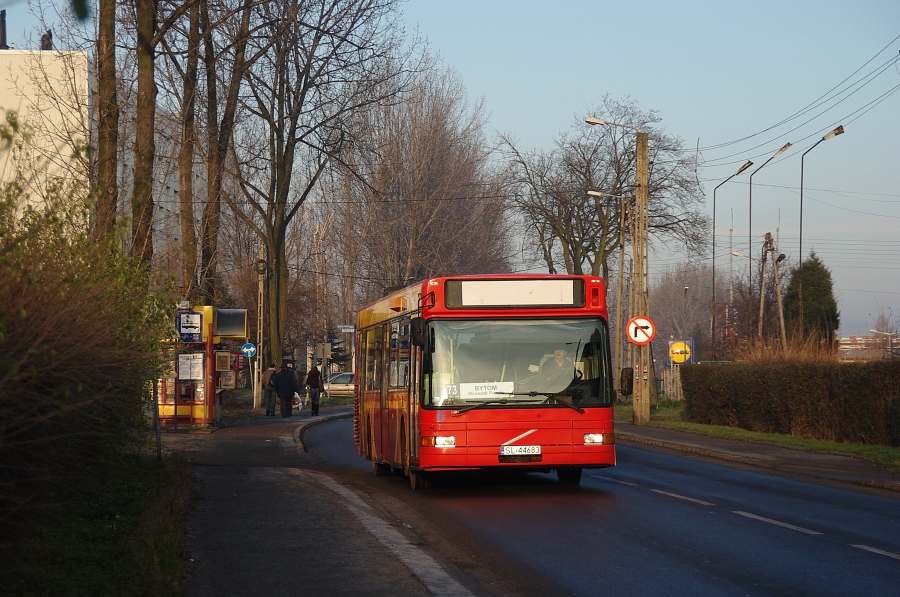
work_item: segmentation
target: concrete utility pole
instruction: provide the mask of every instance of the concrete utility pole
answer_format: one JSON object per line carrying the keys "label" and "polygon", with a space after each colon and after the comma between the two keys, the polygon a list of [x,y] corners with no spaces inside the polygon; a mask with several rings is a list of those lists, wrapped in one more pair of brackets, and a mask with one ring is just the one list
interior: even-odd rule
{"label": "concrete utility pole", "polygon": [[[638,316],[649,318],[649,284],[648,280],[649,228],[649,155],[648,134],[629,125],[610,122],[594,117],[586,117],[585,122],[590,125],[617,126],[634,130],[636,135],[635,207],[631,214],[630,226],[632,234],[633,257],[632,298],[630,302],[631,318]],[[655,381],[650,347],[649,343],[635,347],[633,361],[633,424],[646,425],[650,421],[650,383]]]}
{"label": "concrete utility pole", "polygon": [[760,303],[758,327],[758,337],[762,342],[763,334],[765,293],[766,285],[766,265],[768,261],[768,254],[772,254],[772,259],[774,275],[774,280],[779,319],[782,351],[786,346],[786,332],[784,320],[778,265],[786,257],[782,254],[776,255],[776,248],[771,233],[766,233],[762,261],[760,278]]}
{"label": "concrete utility pole", "polygon": [[[649,318],[649,278],[648,274],[649,234],[649,179],[648,132],[636,132],[636,185],[634,219],[634,230],[635,236],[633,244],[634,278],[636,300],[632,307],[632,316],[642,315]],[[633,424],[646,425],[650,420],[650,382],[655,383],[655,377],[649,343],[637,347],[633,401]]]}
{"label": "concrete utility pole", "polygon": [[766,237],[768,246],[770,247],[774,258],[773,261],[774,281],[779,317],[781,342],[782,350],[785,351],[787,346],[785,325],[779,273],[779,264],[787,257],[783,254],[774,255],[777,253],[777,248],[772,240],[771,233],[767,233]]}
{"label": "concrete utility pole", "polygon": [[264,390],[261,387],[261,376],[262,372],[265,368],[265,362],[266,357],[263,344],[264,336],[264,314],[265,308],[264,293],[265,281],[268,268],[266,256],[266,248],[264,243],[260,240],[258,251],[258,260],[256,265],[256,269],[258,274],[258,300],[257,323],[257,348],[256,367],[252,374],[254,391],[253,408],[258,409],[262,407],[262,395]]}

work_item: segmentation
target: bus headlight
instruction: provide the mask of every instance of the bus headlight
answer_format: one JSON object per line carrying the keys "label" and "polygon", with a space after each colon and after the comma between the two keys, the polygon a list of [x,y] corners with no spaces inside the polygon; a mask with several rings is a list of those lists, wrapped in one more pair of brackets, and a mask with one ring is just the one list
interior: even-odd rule
{"label": "bus headlight", "polygon": [[585,433],[583,439],[585,445],[606,445],[615,443],[614,433]]}
{"label": "bus headlight", "polygon": [[422,447],[455,448],[455,436],[437,436],[435,437],[421,437],[420,443]]}

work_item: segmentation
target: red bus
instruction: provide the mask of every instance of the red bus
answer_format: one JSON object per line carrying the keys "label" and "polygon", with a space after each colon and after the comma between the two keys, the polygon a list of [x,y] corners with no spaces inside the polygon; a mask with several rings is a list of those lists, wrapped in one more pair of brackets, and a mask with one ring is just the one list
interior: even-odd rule
{"label": "red bus", "polygon": [[604,281],[596,276],[506,274],[432,278],[393,292],[359,310],[357,325],[355,416],[355,440],[359,454],[372,461],[375,475],[401,469],[415,489],[425,489],[434,475],[447,471],[507,469],[548,472],[554,469],[561,484],[580,484],[583,469],[616,465],[613,413],[614,394]]}

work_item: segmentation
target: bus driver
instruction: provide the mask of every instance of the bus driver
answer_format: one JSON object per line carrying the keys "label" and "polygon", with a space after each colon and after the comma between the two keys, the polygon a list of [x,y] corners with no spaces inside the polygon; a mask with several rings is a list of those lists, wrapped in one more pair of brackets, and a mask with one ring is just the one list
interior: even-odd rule
{"label": "bus driver", "polygon": [[567,385],[574,377],[574,362],[571,358],[567,356],[567,350],[558,347],[554,352],[553,358],[548,359],[541,365],[539,378],[548,384],[548,389],[561,389]]}

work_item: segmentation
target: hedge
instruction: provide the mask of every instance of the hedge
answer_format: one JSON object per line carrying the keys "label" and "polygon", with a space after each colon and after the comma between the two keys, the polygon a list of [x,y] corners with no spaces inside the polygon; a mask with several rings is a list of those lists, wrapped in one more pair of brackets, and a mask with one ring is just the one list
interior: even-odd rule
{"label": "hedge", "polygon": [[736,427],[758,432],[790,434],[796,437],[836,442],[900,446],[900,361],[879,361],[863,363],[821,362],[787,362],[779,364],[704,364],[681,367],[681,372],[685,398],[685,412],[687,420],[692,422]]}

